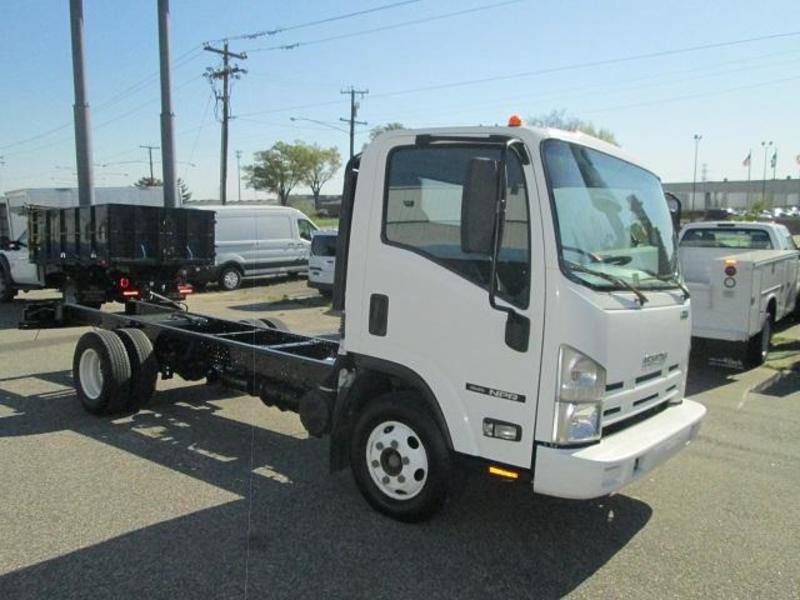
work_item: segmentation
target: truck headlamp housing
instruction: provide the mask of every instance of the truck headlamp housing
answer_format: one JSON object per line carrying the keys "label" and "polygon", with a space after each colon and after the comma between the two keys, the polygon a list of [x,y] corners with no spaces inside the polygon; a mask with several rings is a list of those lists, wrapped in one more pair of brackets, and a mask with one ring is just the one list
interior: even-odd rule
{"label": "truck headlamp housing", "polygon": [[554,431],[554,441],[558,444],[572,444],[589,442],[599,440],[601,435],[602,400],[605,392],[606,380],[606,370],[591,358],[568,346],[561,346],[559,356],[559,372],[558,395],[555,414]]}

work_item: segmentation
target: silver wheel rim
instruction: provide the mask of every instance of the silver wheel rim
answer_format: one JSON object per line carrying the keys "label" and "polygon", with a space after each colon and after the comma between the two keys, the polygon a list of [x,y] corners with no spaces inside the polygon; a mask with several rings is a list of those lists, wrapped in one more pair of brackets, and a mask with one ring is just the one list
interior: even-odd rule
{"label": "silver wheel rim", "polygon": [[79,366],[80,383],[83,391],[88,398],[95,400],[99,397],[102,391],[104,378],[102,372],[100,356],[94,349],[89,348],[85,350],[81,356]]}
{"label": "silver wheel rim", "polygon": [[229,270],[224,274],[223,279],[226,288],[231,289],[237,287],[240,279],[238,272],[234,270]]}
{"label": "silver wheel rim", "polygon": [[427,482],[429,467],[427,453],[420,437],[412,428],[398,421],[385,421],[376,426],[372,431],[367,441],[365,456],[368,470],[373,481],[380,491],[388,497],[398,500],[410,500],[421,492]]}

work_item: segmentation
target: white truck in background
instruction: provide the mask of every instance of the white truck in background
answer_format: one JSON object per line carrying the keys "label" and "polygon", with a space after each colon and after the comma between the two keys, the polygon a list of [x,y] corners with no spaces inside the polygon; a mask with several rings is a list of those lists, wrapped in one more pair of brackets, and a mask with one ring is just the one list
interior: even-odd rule
{"label": "white truck in background", "polygon": [[[6,192],[0,200],[0,302],[9,302],[21,291],[47,288],[47,283],[43,269],[30,260],[28,244],[28,207],[57,207],[62,208],[75,207],[79,205],[77,188],[25,188]],[[117,187],[95,188],[95,205],[116,203],[146,206],[163,206],[163,189],[159,187],[142,188],[131,187]]]}
{"label": "white truck in background", "polygon": [[686,285],[691,292],[693,310],[692,335],[703,340],[741,343],[745,365],[758,366],[766,360],[773,328],[775,324],[798,308],[798,293],[800,289],[800,254],[788,229],[783,225],[774,223],[721,221],[690,223],[680,233],[679,254],[682,273]]}

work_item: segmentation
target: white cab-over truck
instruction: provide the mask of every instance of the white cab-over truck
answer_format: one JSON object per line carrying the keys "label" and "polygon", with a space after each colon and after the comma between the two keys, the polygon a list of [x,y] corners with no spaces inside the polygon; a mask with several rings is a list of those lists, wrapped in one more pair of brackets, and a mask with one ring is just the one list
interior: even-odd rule
{"label": "white cab-over truck", "polygon": [[430,516],[443,504],[457,459],[478,466],[483,472],[529,484],[536,493],[583,500],[606,495],[639,478],[696,438],[706,408],[684,396],[690,341],[690,301],[679,279],[676,238],[659,179],[615,147],[581,134],[516,127],[473,127],[384,133],[347,165],[336,260],[333,307],[343,309],[342,338],[338,343],[244,323],[142,305],[139,315],[114,315],[74,305],[62,305],[54,312],[56,320],[90,323],[101,329],[84,334],[75,351],[74,374],[78,396],[88,410],[97,413],[134,409],[152,393],[156,373],[216,381],[260,396],[264,402],[297,412],[311,435],[330,434],[331,469],[350,466],[361,492],[374,508],[395,518],[412,521]]}
{"label": "white cab-over truck", "polygon": [[800,254],[788,229],[783,225],[774,223],[721,221],[692,223],[682,229],[679,241],[679,254],[682,274],[692,296],[692,335],[700,339],[739,343],[747,366],[758,366],[766,360],[774,324],[797,309],[800,286]]}

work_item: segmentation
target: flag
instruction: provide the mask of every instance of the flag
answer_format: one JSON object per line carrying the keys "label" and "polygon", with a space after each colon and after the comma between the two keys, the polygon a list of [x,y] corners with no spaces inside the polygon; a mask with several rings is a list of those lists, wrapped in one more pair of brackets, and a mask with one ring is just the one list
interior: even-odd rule
{"label": "flag", "polygon": [[770,166],[771,168],[775,168],[777,161],[777,152],[776,150],[771,159]]}
{"label": "flag", "polygon": [[[746,157],[743,162],[742,165],[746,167],[749,167],[751,163],[751,151]],[[798,158],[800,159],[800,155]]]}

